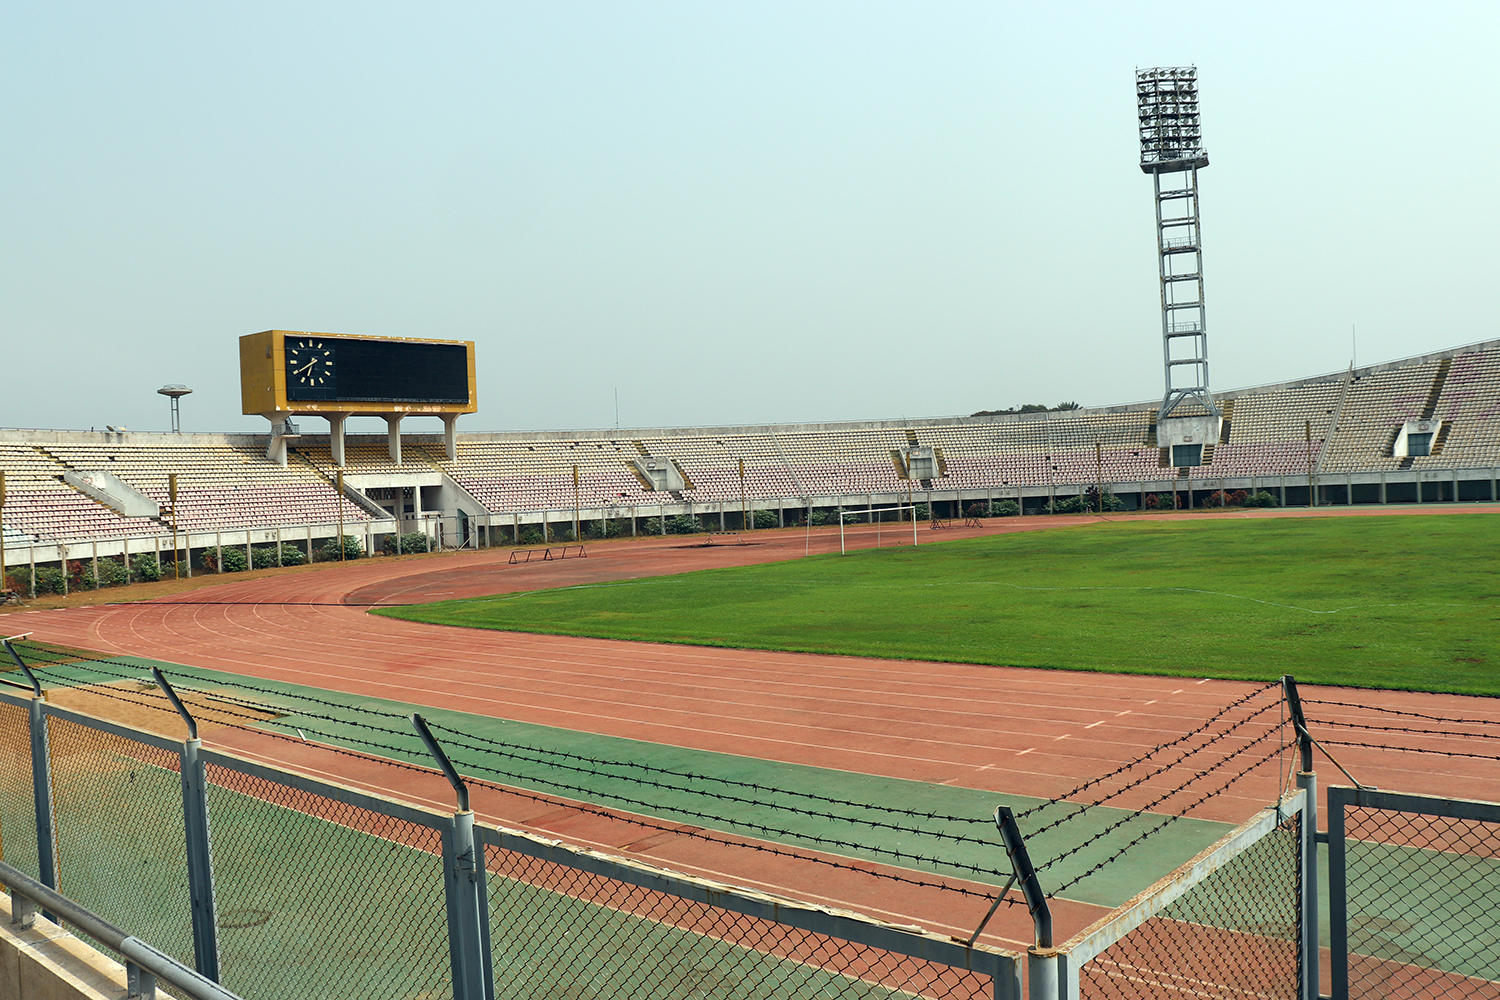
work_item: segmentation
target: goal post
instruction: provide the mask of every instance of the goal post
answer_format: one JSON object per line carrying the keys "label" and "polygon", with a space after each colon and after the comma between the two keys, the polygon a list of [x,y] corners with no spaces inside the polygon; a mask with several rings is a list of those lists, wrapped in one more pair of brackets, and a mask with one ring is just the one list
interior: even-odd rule
{"label": "goal post", "polygon": [[[846,514],[852,514],[857,517],[861,516],[881,514],[893,511],[897,512],[910,511],[913,545],[918,545],[916,504],[903,504],[886,507],[847,511]],[[845,535],[845,519],[842,515],[839,519],[841,555],[847,554]],[[877,548],[880,548],[881,528],[883,518],[877,519],[872,517],[877,526]],[[905,516],[896,519],[904,522]]]}

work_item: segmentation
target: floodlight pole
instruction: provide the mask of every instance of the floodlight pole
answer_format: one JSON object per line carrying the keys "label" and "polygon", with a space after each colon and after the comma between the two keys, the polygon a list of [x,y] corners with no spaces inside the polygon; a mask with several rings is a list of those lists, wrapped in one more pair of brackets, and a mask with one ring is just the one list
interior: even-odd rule
{"label": "floodlight pole", "polygon": [[336,503],[338,522],[338,542],[340,561],[345,562],[344,529],[343,507],[344,489],[343,472],[340,468],[336,473],[336,488],[337,494]]}
{"label": "floodlight pole", "polygon": [[[1217,419],[1221,414],[1210,392],[1197,171],[1210,163],[1201,143],[1196,67],[1164,67],[1136,71],[1141,169],[1153,177],[1157,224],[1165,389],[1157,420],[1161,423],[1182,404],[1191,401],[1201,405],[1208,416]],[[1164,187],[1163,175],[1176,179]]]}
{"label": "floodlight pole", "polygon": [[169,384],[156,391],[160,394],[170,398],[170,416],[171,432],[180,434],[180,397],[189,394],[193,391],[182,384]]}

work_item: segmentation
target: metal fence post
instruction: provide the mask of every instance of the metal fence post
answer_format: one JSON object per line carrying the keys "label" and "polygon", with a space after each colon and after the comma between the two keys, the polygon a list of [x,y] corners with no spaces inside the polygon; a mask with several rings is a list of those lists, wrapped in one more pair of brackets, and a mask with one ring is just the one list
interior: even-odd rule
{"label": "metal fence post", "polygon": [[1297,774],[1297,786],[1303,790],[1304,800],[1299,824],[1301,865],[1300,878],[1300,935],[1301,995],[1304,1000],[1318,1000],[1320,993],[1320,964],[1317,808],[1317,781],[1315,773],[1307,771]]}
{"label": "metal fence post", "polygon": [[1015,880],[1019,884],[1034,923],[1035,943],[1027,952],[1028,992],[1030,1000],[1064,1000],[1063,984],[1064,958],[1055,951],[1050,910],[1011,809],[1004,805],[996,808],[995,820],[1011,863]]}
{"label": "metal fence post", "polygon": [[1330,904],[1330,938],[1331,962],[1330,995],[1337,1000],[1347,1000],[1349,990],[1348,973],[1346,857],[1345,828],[1345,790],[1331,786],[1328,795],[1328,825]]}
{"label": "metal fence post", "polygon": [[44,699],[38,694],[29,704],[29,723],[32,764],[32,771],[38,854],[38,879],[49,888],[58,889],[54,850],[53,802],[50,778],[50,763],[48,750],[47,721],[43,711]]}
{"label": "metal fence post", "polygon": [[27,632],[3,639],[3,645],[8,655],[32,685],[33,697],[28,709],[28,715],[38,856],[38,876],[43,885],[54,890],[58,889],[54,849],[53,811],[46,717],[44,711],[44,694],[39,680],[12,645],[12,640],[23,639],[32,633]]}
{"label": "metal fence post", "polygon": [[413,714],[410,721],[456,792],[458,810],[441,832],[444,860],[445,886],[450,942],[450,956],[455,1000],[494,1000],[494,987],[488,921],[488,902],[482,848],[474,837],[474,815],[469,806],[468,789],[420,715]]}
{"label": "metal fence post", "polygon": [[1296,779],[1297,787],[1303,790],[1303,806],[1299,823],[1300,835],[1299,963],[1300,969],[1299,996],[1304,1000],[1318,1000],[1320,987],[1320,968],[1318,900],[1317,809],[1317,784],[1313,766],[1313,741],[1308,730],[1294,677],[1287,675],[1281,679],[1289,713],[1298,741],[1300,769]]}
{"label": "metal fence post", "polygon": [[215,893],[213,885],[211,840],[205,763],[199,755],[201,744],[194,719],[159,669],[152,666],[153,676],[187,725],[189,738],[182,745],[180,770],[185,840],[196,970],[203,976],[217,983],[220,979]]}

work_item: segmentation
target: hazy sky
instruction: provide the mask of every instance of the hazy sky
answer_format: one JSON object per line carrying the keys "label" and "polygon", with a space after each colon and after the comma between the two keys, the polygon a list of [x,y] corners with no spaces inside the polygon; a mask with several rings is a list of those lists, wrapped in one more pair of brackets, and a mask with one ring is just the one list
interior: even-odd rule
{"label": "hazy sky", "polygon": [[1345,368],[1355,325],[1363,364],[1499,337],[1500,265],[1500,4],[1349,4],[633,3],[612,4],[31,3],[10,5],[0,37],[0,103],[4,116],[0,427],[167,427],[163,382],[185,382],[184,430],[265,430],[264,419],[239,415],[237,337],[270,328],[476,340],[481,408],[460,430],[610,427],[643,426],[934,416],[1068,399],[1094,406],[1160,397],[1162,382],[1151,181],[1137,169],[1133,69],[1196,63],[1209,167],[1201,175],[1212,383],[1223,390]]}

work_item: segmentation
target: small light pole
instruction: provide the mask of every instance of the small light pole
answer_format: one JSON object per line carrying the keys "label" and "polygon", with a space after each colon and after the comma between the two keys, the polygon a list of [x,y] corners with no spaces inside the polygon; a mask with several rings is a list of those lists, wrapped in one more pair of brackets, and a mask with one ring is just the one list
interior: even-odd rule
{"label": "small light pole", "polygon": [[172,524],[173,546],[174,579],[180,579],[180,565],[178,551],[178,523],[177,502],[178,490],[176,473],[168,473],[168,490]]}
{"label": "small light pole", "polygon": [[180,384],[168,384],[157,390],[159,394],[170,397],[170,420],[172,433],[180,433],[180,398],[192,392],[190,388]]}

